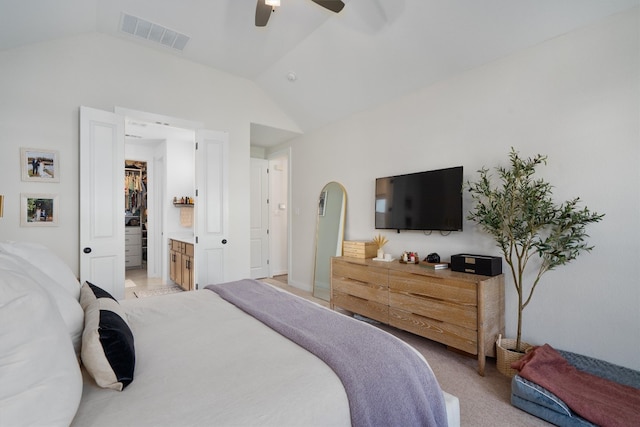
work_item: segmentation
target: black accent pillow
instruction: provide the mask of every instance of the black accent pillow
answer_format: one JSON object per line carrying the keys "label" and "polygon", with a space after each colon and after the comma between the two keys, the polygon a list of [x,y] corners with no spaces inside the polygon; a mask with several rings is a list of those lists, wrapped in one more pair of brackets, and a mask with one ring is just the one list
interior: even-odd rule
{"label": "black accent pillow", "polygon": [[121,391],[134,380],[135,356],[134,338],[125,314],[120,305],[108,292],[86,281],[81,288],[81,304],[85,311],[85,322],[82,341],[81,358],[84,366],[99,386]]}
{"label": "black accent pillow", "polygon": [[108,298],[118,302],[110,293],[103,289],[95,285],[88,281],[86,281],[81,288],[80,297],[80,303],[84,311],[87,306],[95,301],[100,298]]}

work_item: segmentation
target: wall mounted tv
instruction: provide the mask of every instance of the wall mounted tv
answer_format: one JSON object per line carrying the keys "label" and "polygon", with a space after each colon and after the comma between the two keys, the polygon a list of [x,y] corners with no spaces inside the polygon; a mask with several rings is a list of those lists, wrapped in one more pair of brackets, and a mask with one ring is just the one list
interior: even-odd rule
{"label": "wall mounted tv", "polygon": [[388,177],[376,178],[375,203],[375,229],[381,229],[439,231],[462,231],[463,218],[462,209],[462,198],[463,166]]}

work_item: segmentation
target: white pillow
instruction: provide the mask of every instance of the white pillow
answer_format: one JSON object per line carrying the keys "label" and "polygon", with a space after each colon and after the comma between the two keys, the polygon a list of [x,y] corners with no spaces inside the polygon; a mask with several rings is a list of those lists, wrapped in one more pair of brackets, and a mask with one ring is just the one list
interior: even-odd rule
{"label": "white pillow", "polygon": [[51,278],[27,261],[17,256],[0,252],[0,270],[11,271],[23,276],[28,277],[34,281],[48,293],[55,303],[59,311],[66,326],[73,343],[77,355],[79,355],[82,341],[82,337],[84,322],[84,313],[80,305],[78,300],[60,286],[53,282]]}
{"label": "white pillow", "polygon": [[26,425],[37,426],[69,426],[77,410],[82,395],[82,375],[74,353],[72,343],[60,314],[46,292],[32,280],[25,276],[8,270],[0,270],[0,376],[2,385],[0,387],[0,424],[8,426]]}
{"label": "white pillow", "polygon": [[18,256],[36,267],[67,291],[77,300],[79,300],[80,290],[80,283],[74,274],[65,262],[60,259],[57,255],[45,246],[37,243],[19,242],[0,242],[0,252],[4,252]]}

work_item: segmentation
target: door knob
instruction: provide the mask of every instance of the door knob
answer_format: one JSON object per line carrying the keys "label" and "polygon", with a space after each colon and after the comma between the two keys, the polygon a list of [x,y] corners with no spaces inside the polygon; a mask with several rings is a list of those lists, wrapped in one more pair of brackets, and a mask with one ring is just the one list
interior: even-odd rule
{"label": "door knob", "polygon": [[227,244],[227,239],[224,239],[220,242],[223,244]]}
{"label": "door knob", "polygon": [[85,247],[83,250],[84,253],[87,254],[91,253],[92,249],[89,247]]}

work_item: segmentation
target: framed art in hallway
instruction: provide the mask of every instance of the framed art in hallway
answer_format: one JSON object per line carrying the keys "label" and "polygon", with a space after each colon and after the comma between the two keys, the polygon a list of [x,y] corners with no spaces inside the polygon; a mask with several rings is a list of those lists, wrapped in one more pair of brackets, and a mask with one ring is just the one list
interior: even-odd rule
{"label": "framed art in hallway", "polygon": [[318,215],[320,216],[324,216],[325,214],[326,204],[327,192],[326,190],[321,192],[319,199],[318,210]]}
{"label": "framed art in hallway", "polygon": [[41,149],[25,148],[21,148],[20,151],[21,176],[23,181],[48,182],[59,182],[59,155],[58,151]]}
{"label": "framed art in hallway", "polygon": [[20,226],[25,227],[58,226],[58,195],[52,194],[35,194],[21,193],[21,215]]}

